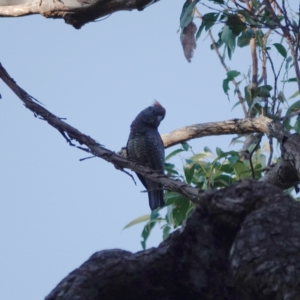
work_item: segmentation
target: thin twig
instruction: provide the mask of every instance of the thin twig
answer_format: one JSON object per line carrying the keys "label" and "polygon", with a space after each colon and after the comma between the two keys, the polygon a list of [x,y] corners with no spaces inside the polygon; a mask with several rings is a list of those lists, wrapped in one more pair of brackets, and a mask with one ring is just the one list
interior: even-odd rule
{"label": "thin twig", "polygon": [[268,161],[267,166],[270,166],[272,162],[273,152],[274,151],[273,148],[273,139],[270,135],[269,137],[269,141],[270,153]]}
{"label": "thin twig", "polygon": [[87,157],[80,159],[79,160],[79,161],[83,161],[89,159],[97,157],[98,156],[93,156],[95,155]]}
{"label": "thin twig", "polygon": [[280,118],[281,121],[295,116],[300,115],[300,110],[297,111],[290,114]]}
{"label": "thin twig", "polygon": [[276,97],[277,85],[278,76],[279,74],[277,76],[275,69],[271,56],[270,56],[268,51],[266,50],[265,49],[267,57],[270,63],[274,78],[274,90],[273,101],[271,110],[273,115],[275,114]]}
{"label": "thin twig", "polygon": [[[226,71],[227,72],[231,71],[230,70],[225,63],[224,60],[219,51],[215,41],[212,35],[211,30],[208,30],[208,33],[211,39],[213,47],[222,65]],[[245,117],[247,117],[247,111],[245,103],[245,100],[239,88],[239,86],[235,79],[233,79],[232,82],[234,84],[236,92],[237,92],[238,98],[243,110]]]}
{"label": "thin twig", "polygon": [[[209,28],[208,33],[212,42],[213,47],[222,65],[226,71],[227,72],[231,71],[230,70],[225,63],[223,58],[219,51],[213,36],[211,31]],[[239,86],[235,79],[233,79],[232,82],[234,84],[238,97],[240,103],[242,107],[245,117],[247,117],[247,110],[245,104],[245,100],[239,88]],[[203,20],[202,15],[198,10],[197,7],[195,11],[195,12],[201,20]]]}
{"label": "thin twig", "polygon": [[249,161],[251,169],[252,174],[252,178],[255,179],[255,174],[253,166],[252,159],[253,154],[257,149],[261,141],[263,134],[258,134],[257,136],[259,139],[256,145],[252,151],[250,153],[249,157]]}

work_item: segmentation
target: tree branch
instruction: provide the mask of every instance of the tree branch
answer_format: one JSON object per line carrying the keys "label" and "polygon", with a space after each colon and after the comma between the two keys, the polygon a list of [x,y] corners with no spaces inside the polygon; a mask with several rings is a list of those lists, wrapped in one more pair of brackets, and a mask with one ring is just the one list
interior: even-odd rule
{"label": "tree branch", "polygon": [[164,144],[166,148],[192,139],[199,138],[207,136],[224,135],[229,134],[246,134],[259,132],[269,134],[275,134],[272,129],[271,125],[273,122],[273,120],[261,115],[257,118],[235,119],[225,121],[204,123],[202,124],[196,124],[180,128],[173,131],[167,134],[163,134],[162,137]]}
{"label": "tree branch", "polygon": [[100,251],[91,256],[86,262],[61,281],[46,298],[46,300],[108,300],[131,299],[160,300],[171,299],[178,300],[211,299],[218,300],[265,299],[298,299],[300,295],[299,287],[295,283],[295,278],[299,278],[300,272],[296,267],[299,263],[300,223],[300,204],[284,194],[277,188],[269,184],[247,180],[220,190],[210,191],[203,194],[202,200],[188,219],[182,229],[171,234],[168,239],[155,248],[133,254],[127,251],[117,249]]}
{"label": "tree branch", "polygon": [[[30,95],[16,84],[0,63],[0,77],[23,102],[26,108],[30,110],[37,116],[46,121],[60,132],[71,146],[75,146],[80,149],[99,157],[113,164],[117,169],[121,170],[127,168],[164,185],[165,189],[177,192],[187,198],[196,203],[200,201],[202,191],[178,180],[174,180],[151,169],[135,162],[130,161],[110,150],[103,147],[95,140],[89,136],[82,133],[43,107]],[[272,173],[275,178],[269,181],[277,183],[279,187],[293,186],[299,181],[300,175],[300,159],[297,144],[287,149],[284,146],[290,138],[290,133],[285,130],[281,124],[263,116],[253,119],[236,119],[220,122],[215,122],[202,124],[198,124],[181,128],[162,136],[166,148],[188,140],[205,136],[228,134],[243,134],[256,132],[265,133],[276,138],[282,146],[283,156],[286,162],[280,165],[284,173],[291,176],[281,177],[276,179],[276,173]],[[88,148],[74,145],[73,140],[77,141],[80,145],[84,145]]]}
{"label": "tree branch", "polygon": [[[23,102],[26,108],[27,108],[33,112],[35,116],[39,116],[43,120],[47,121],[52,126],[60,132],[71,146],[75,146],[80,149],[99,157],[113,164],[118,170],[123,170],[123,168],[127,168],[155,181],[162,183],[166,189],[177,192],[192,201],[197,202],[202,192],[201,190],[192,187],[183,182],[172,179],[143,165],[137,163],[129,160],[121,156],[110,150],[103,147],[95,140],[89,136],[82,133],[78,130],[65,122],[61,119],[34,101],[32,96],[31,96],[16,84],[16,83],[9,75],[0,63],[0,77],[8,86]],[[71,141],[76,140],[81,145],[85,145],[87,149],[77,146]]]}
{"label": "tree branch", "polygon": [[79,29],[84,25],[97,19],[111,14],[118,11],[130,11],[135,9],[142,10],[146,7],[159,1],[160,0],[46,0],[32,1],[28,3],[23,3],[23,1],[19,0],[20,4],[18,5],[14,5],[0,6],[0,17],[17,17],[35,14],[40,14],[47,18],[57,18],[64,19],[66,23],[72,25],[74,28]]}

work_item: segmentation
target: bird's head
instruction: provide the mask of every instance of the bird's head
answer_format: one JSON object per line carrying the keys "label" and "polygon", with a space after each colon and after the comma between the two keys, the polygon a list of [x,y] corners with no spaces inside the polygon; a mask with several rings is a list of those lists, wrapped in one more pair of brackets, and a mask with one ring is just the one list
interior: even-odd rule
{"label": "bird's head", "polygon": [[130,128],[134,131],[144,131],[148,129],[146,128],[155,128],[157,129],[161,121],[164,119],[166,112],[165,108],[157,101],[155,100],[152,106],[147,107],[147,108],[140,112],[132,123]]}
{"label": "bird's head", "polygon": [[146,125],[157,128],[162,120],[164,119],[166,112],[165,108],[157,101],[155,100],[152,106],[150,106],[142,111],[140,114],[141,116],[141,121]]}

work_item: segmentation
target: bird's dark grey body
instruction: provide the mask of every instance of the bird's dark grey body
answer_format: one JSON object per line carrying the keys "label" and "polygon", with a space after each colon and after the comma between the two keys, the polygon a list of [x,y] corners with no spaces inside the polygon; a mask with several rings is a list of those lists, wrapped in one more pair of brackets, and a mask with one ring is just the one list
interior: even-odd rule
{"label": "bird's dark grey body", "polygon": [[[162,173],[164,173],[164,146],[159,133],[157,129],[161,121],[165,115],[165,109],[156,101],[154,105],[143,110],[135,119],[132,123],[130,134],[127,144],[127,155],[130,159],[141,163],[149,167]],[[141,175],[137,174],[143,184],[148,191],[150,209],[153,210],[164,206],[163,193],[163,189],[162,185],[144,177]]]}

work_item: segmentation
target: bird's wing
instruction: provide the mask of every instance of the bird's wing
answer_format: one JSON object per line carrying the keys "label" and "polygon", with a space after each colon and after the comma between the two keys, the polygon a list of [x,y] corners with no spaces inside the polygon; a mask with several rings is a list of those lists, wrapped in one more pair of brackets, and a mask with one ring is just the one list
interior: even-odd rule
{"label": "bird's wing", "polygon": [[164,172],[164,157],[165,159],[164,146],[161,137],[157,130],[149,131],[146,134],[146,138],[145,138],[147,153],[147,157],[146,162],[147,160],[147,166],[159,171]]}

